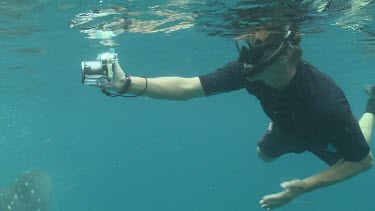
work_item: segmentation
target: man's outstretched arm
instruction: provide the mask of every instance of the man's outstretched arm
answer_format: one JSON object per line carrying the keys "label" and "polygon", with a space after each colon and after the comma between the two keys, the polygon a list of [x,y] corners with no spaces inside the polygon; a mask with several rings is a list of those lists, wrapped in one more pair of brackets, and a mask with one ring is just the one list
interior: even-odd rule
{"label": "man's outstretched arm", "polygon": [[[152,98],[162,99],[169,100],[188,100],[194,98],[201,97],[205,96],[201,83],[198,77],[189,78],[173,77],[159,77],[157,78],[148,78],[147,81],[148,85],[146,90],[143,95]],[[145,89],[146,83],[146,79],[141,77],[136,77],[132,76],[132,87],[130,88],[128,93],[136,95],[140,93]]]}
{"label": "man's outstretched arm", "polygon": [[[141,77],[131,76],[131,83],[129,89],[127,90],[127,94],[139,95],[146,96],[152,98],[168,100],[188,100],[194,98],[206,96],[200,81],[198,77],[187,78],[177,77],[169,77],[147,78]],[[108,87],[107,85],[100,87],[102,88],[116,91],[121,93],[125,89],[126,83],[126,79],[125,74],[119,64],[115,64],[114,69],[114,81]]]}

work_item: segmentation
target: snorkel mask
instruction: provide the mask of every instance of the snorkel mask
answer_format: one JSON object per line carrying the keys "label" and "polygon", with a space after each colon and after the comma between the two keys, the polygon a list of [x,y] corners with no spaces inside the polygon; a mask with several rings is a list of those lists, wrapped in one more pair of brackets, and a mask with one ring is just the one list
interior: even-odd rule
{"label": "snorkel mask", "polygon": [[[240,36],[235,40],[237,49],[239,53],[239,57],[238,61],[244,63],[244,67],[243,72],[246,77],[251,77],[261,72],[268,66],[272,64],[278,57],[284,53],[289,45],[297,45],[300,43],[294,39],[295,33],[288,28],[285,36],[281,42],[277,42],[265,43],[257,45],[252,44],[249,40],[250,37],[255,36],[252,34],[244,35]],[[268,58],[264,59],[263,58],[265,54],[267,50],[273,47],[277,49]]]}

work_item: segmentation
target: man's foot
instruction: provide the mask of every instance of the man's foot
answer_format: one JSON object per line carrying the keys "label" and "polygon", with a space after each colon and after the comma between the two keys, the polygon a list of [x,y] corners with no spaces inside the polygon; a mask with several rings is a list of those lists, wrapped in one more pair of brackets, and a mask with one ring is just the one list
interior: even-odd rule
{"label": "man's foot", "polygon": [[375,85],[370,85],[366,84],[368,85],[364,85],[365,92],[366,92],[369,97],[375,99]]}

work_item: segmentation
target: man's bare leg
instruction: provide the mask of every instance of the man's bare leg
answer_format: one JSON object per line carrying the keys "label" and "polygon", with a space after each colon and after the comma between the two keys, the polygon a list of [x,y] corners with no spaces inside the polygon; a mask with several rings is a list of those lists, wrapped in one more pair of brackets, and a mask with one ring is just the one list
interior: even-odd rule
{"label": "man's bare leg", "polygon": [[371,140],[373,124],[374,120],[374,114],[370,113],[364,113],[360,120],[359,119],[359,124],[363,134],[368,144],[370,144]]}
{"label": "man's bare leg", "polygon": [[375,109],[375,85],[369,86],[371,85],[366,85],[365,88],[366,93],[368,94],[369,98],[367,102],[367,106],[365,112],[359,121],[359,124],[361,128],[363,134],[368,144],[370,144],[372,135],[374,119]]}

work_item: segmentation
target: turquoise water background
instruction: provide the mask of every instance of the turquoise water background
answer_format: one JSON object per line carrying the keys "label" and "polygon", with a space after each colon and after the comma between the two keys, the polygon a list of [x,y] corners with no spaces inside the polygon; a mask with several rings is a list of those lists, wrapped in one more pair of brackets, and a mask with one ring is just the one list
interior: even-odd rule
{"label": "turquoise water background", "polygon": [[[59,10],[55,7],[48,6],[39,12],[18,17],[11,17],[0,23],[3,27],[0,36],[0,173],[0,186],[7,186],[24,171],[36,168],[47,170],[53,181],[51,211],[101,211],[105,210],[154,211],[227,211],[260,210],[259,200],[265,195],[281,191],[279,184],[284,181],[298,178],[302,179],[326,168],[325,164],[310,154],[287,155],[270,164],[264,163],[258,159],[255,152],[257,140],[261,137],[269,122],[256,99],[244,90],[212,97],[182,102],[165,101],[142,98],[127,99],[106,97],[96,88],[81,85],[81,60],[94,60],[97,54],[108,50],[109,46],[98,45],[98,40],[87,39],[79,30],[69,28],[68,23],[77,13],[87,11],[86,7]],[[238,57],[232,38],[211,36],[193,29],[185,29],[169,33],[124,33],[116,38],[119,62],[130,75],[191,77],[211,72]],[[360,40],[374,40],[369,34],[337,26],[327,26],[326,30],[320,33],[303,36],[304,58],[324,72],[333,77],[346,93],[356,117],[361,117],[367,100],[361,85],[375,83],[375,53],[366,51],[375,47]],[[375,173],[372,169],[348,181],[301,196],[279,210],[297,211],[331,210],[350,211],[355,210],[374,211]],[[10,34],[15,28],[24,27],[24,23],[32,23],[37,29],[30,28],[31,33]]]}

